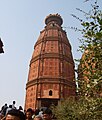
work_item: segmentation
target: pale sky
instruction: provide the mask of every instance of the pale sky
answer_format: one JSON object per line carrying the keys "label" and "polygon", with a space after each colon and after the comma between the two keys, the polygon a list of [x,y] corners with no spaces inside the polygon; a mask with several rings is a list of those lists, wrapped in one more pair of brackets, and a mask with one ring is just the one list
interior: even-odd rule
{"label": "pale sky", "polygon": [[[17,107],[20,105],[24,107],[25,100],[26,86],[28,76],[29,66],[33,51],[35,42],[36,42],[40,34],[40,31],[44,29],[45,23],[44,21],[46,16],[50,14],[56,14],[56,13],[60,14],[63,20],[63,24],[62,27],[68,27],[75,26],[80,28],[80,22],[71,16],[71,14],[74,14],[82,18],[83,18],[83,14],[77,11],[76,8],[79,8],[87,12],[91,7],[90,6],[91,2],[95,0],[90,0],[90,2],[84,3],[84,0],[0,0],[0,36],[4,44],[4,54],[0,54],[0,107],[6,103],[9,104],[7,105],[12,104],[13,99],[14,100],[16,101],[16,105]],[[72,30],[63,28],[66,30],[69,41],[72,47],[73,58],[75,59],[81,57],[81,54],[77,51],[79,44],[78,39],[80,36],[80,34]],[[100,0],[99,0],[100,10],[102,7],[102,1]]]}

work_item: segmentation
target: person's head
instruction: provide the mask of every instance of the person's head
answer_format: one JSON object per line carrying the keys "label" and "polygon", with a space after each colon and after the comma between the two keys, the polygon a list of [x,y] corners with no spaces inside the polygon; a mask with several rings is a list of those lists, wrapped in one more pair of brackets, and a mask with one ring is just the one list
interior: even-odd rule
{"label": "person's head", "polygon": [[5,120],[25,120],[25,116],[24,113],[16,109],[11,109],[13,110],[9,110],[6,116]]}
{"label": "person's head", "polygon": [[38,115],[40,111],[39,109],[36,109],[34,112],[35,115]]}
{"label": "person's head", "polygon": [[19,110],[23,110],[22,106],[19,106]]}
{"label": "person's head", "polygon": [[12,105],[9,105],[9,108],[12,108]]}
{"label": "person's head", "polygon": [[38,116],[35,116],[34,120],[43,120],[41,116],[40,115],[36,115]]}
{"label": "person's head", "polygon": [[43,111],[43,108],[41,108],[40,111]]}
{"label": "person's head", "polygon": [[17,102],[13,101],[13,105],[14,104]]}
{"label": "person's head", "polygon": [[28,108],[26,112],[26,119],[30,120],[30,118],[31,120],[34,113],[34,111],[30,108]]}
{"label": "person's head", "polygon": [[43,119],[46,120],[51,120],[52,118],[52,112],[49,108],[45,108],[47,109],[43,110]]}
{"label": "person's head", "polygon": [[5,106],[7,106],[7,103],[5,103]]}

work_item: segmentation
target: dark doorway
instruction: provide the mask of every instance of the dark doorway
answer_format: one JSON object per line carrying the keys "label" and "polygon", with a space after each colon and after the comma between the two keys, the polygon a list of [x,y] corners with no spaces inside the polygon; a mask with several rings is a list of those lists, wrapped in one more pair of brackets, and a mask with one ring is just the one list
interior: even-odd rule
{"label": "dark doorway", "polygon": [[53,105],[57,106],[58,104],[58,99],[42,99],[41,102],[41,107],[51,107],[49,106]]}

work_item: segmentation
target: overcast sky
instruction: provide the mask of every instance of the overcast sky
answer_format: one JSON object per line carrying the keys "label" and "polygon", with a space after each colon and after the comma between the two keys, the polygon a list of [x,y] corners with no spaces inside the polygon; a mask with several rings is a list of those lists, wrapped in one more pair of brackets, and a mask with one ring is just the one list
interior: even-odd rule
{"label": "overcast sky", "polygon": [[[8,104],[8,105],[13,103],[11,102],[15,99],[17,108],[19,105],[24,106],[26,89],[26,84],[28,76],[29,66],[29,65],[33,51],[35,42],[36,42],[40,34],[40,31],[44,29],[45,23],[44,21],[46,16],[50,14],[55,14],[57,13],[61,15],[63,20],[63,24],[62,26],[63,28],[67,33],[68,38],[70,43],[72,47],[73,58],[81,58],[81,53],[77,52],[78,46],[79,44],[78,39],[80,36],[80,34],[72,30],[64,28],[64,27],[75,26],[80,28],[80,23],[76,19],[71,16],[71,14],[74,14],[82,18],[83,14],[77,11],[76,8],[79,8],[83,10],[87,11],[91,8],[90,5],[92,1],[92,0],[89,1],[91,2],[84,3],[84,0],[0,0],[0,36],[4,44],[4,54],[0,54],[0,107],[6,103]],[[102,1],[100,0],[99,0],[99,4],[102,9]]]}

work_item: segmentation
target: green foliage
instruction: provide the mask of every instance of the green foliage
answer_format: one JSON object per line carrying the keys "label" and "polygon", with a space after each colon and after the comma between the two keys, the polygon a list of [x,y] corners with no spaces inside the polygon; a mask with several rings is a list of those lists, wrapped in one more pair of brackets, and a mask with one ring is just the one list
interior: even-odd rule
{"label": "green foliage", "polygon": [[80,31],[82,35],[82,39],[79,39],[81,44],[79,47],[79,51],[83,52],[84,53],[80,61],[80,64],[78,70],[79,71],[78,74],[79,92],[80,95],[97,96],[97,94],[98,94],[102,93],[102,12],[100,9],[99,11],[99,6],[97,4],[97,0],[92,6],[91,4],[92,9],[87,13],[82,10],[81,10],[77,8],[77,10],[78,10],[83,13],[86,18],[86,20],[82,20],[74,15],[72,16],[79,20],[83,28],[80,30],[78,31]]}
{"label": "green foliage", "polygon": [[100,10],[99,9],[99,5],[98,7],[97,3],[96,1],[94,5],[91,5],[92,9],[93,10],[91,10],[87,13],[79,9],[76,10],[80,10],[79,11],[84,13],[84,16],[86,16],[86,20],[87,21],[83,20],[80,21],[83,28],[84,29],[80,30],[82,35],[84,39],[82,39],[83,43],[82,41],[83,45],[82,43],[81,46],[86,46],[84,48],[83,50],[82,47],[81,48],[83,51],[84,52],[87,47],[88,49],[88,47],[90,44],[94,46],[95,44],[95,46],[100,45],[102,45],[102,11]]}
{"label": "green foliage", "polygon": [[98,98],[94,99],[95,98],[87,99],[84,97],[82,97],[77,99],[70,97],[72,98],[68,98],[67,100],[61,102],[61,104],[54,108],[53,111],[55,114],[58,120],[101,120],[102,116],[102,98]]}
{"label": "green foliage", "polygon": [[[79,39],[81,44],[78,49],[84,53],[81,60],[79,60],[80,62],[78,69],[78,80],[77,78],[78,86],[78,93],[77,97],[73,98],[75,97],[68,98],[67,100],[61,102],[60,105],[59,105],[53,109],[54,112],[58,120],[101,120],[102,118],[102,96],[100,96],[100,94],[102,95],[102,12],[97,4],[97,2],[95,2],[94,5],[91,5],[92,9],[87,13],[77,8],[77,10],[78,10],[83,13],[86,18],[86,20],[83,20],[74,15],[71,16],[75,17],[78,21],[79,20],[82,26],[82,29],[77,29],[79,28],[71,27],[76,31],[77,31],[81,32],[82,36],[82,40],[81,38]],[[85,0],[87,1],[89,0]]]}

